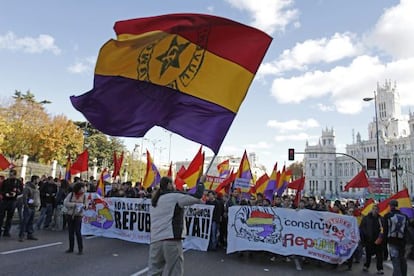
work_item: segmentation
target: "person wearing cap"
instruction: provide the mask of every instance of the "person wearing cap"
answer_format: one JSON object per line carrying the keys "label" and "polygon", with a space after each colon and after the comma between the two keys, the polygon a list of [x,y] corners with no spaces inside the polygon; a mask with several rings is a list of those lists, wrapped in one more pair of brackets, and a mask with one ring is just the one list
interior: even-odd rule
{"label": "person wearing cap", "polygon": [[389,202],[390,212],[385,215],[384,218],[385,222],[384,227],[384,235],[387,239],[389,250],[389,254],[392,262],[393,268],[393,276],[407,276],[407,261],[405,255],[405,251],[406,243],[408,236],[408,217],[399,210],[398,209],[398,201],[394,199]]}
{"label": "person wearing cap", "polygon": [[182,244],[183,234],[184,207],[199,203],[203,203],[201,199],[204,189],[205,175],[200,177],[200,181],[196,186],[196,191],[194,195],[189,194],[176,191],[174,183],[170,177],[162,177],[160,181],[159,187],[152,195],[150,212],[151,216],[151,236],[149,258],[149,266],[148,275],[184,275],[184,260]]}

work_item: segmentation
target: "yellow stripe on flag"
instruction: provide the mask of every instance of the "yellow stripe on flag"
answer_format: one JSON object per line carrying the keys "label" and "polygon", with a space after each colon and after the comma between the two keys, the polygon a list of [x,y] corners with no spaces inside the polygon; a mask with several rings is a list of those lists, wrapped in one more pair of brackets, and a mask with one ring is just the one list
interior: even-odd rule
{"label": "yellow stripe on flag", "polygon": [[95,74],[107,76],[120,76],[136,80],[146,81],[163,86],[167,86],[182,92],[222,106],[236,113],[245,97],[249,86],[254,76],[251,72],[239,65],[215,55],[180,36],[159,32],[151,32],[151,33],[138,36],[122,36],[123,41],[110,40],[101,48],[100,55],[95,68]]}

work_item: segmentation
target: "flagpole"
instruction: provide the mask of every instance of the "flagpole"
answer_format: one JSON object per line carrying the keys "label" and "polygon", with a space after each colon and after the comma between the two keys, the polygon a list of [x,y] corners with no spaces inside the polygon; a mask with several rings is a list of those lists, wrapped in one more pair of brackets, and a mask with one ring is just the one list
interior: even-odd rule
{"label": "flagpole", "polygon": [[217,155],[216,153],[211,160],[206,170],[205,174],[206,176],[209,171]]}

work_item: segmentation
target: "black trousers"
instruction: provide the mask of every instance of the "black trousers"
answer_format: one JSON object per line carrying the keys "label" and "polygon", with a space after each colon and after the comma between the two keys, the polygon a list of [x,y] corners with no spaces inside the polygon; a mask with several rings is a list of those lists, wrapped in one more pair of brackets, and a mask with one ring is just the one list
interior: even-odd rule
{"label": "black trousers", "polygon": [[67,215],[66,219],[68,223],[69,244],[69,249],[72,250],[74,249],[74,238],[76,234],[76,236],[78,248],[79,251],[83,251],[83,242],[81,233],[81,229],[82,217],[80,216],[71,216]]}
{"label": "black trousers", "polygon": [[0,203],[0,233],[2,228],[4,219],[6,216],[6,219],[4,229],[4,234],[9,234],[9,233],[11,226],[12,219],[15,211],[16,204],[16,200],[5,200],[3,199]]}
{"label": "black trousers", "polygon": [[377,245],[374,243],[368,243],[365,245],[366,251],[366,260],[364,266],[368,268],[369,268],[371,262],[371,258],[374,254],[376,257],[376,264],[377,270],[383,270],[383,258],[384,256],[383,247],[384,249],[383,245]]}

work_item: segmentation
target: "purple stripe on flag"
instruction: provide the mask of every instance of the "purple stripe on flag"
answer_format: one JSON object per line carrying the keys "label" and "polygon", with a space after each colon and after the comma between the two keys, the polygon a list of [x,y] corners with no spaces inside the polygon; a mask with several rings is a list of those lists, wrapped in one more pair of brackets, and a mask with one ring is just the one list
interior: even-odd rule
{"label": "purple stripe on flag", "polygon": [[410,218],[414,218],[414,209],[412,208],[402,207],[398,209],[402,212],[400,213],[402,213],[406,215]]}
{"label": "purple stripe on flag", "polygon": [[121,77],[95,75],[94,89],[80,96],[74,96],[70,98],[74,107],[83,114],[94,127],[106,134],[114,136],[135,137],[141,137],[154,126],[159,126],[178,134],[186,138],[207,146],[217,153],[223,140],[235,117],[235,113],[220,106],[180,92],[167,87]]}

